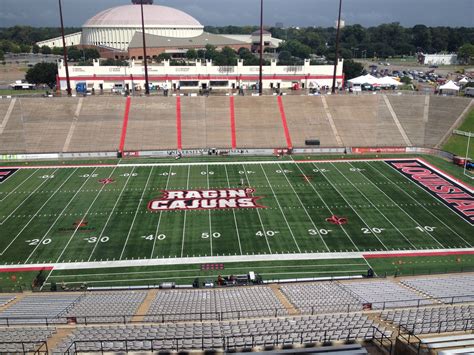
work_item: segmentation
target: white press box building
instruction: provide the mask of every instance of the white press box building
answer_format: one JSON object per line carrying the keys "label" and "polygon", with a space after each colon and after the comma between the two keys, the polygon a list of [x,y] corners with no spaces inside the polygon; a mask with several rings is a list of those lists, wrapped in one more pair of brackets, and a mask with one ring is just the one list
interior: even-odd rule
{"label": "white press box building", "polygon": [[[244,66],[242,61],[238,62],[237,66],[214,66],[211,61],[203,62],[198,60],[193,66],[173,66],[167,61],[160,65],[149,65],[148,69],[150,86],[162,88],[165,84],[170,89],[192,90],[201,89],[235,89],[239,87],[249,88],[257,84],[259,80],[259,66]],[[100,60],[95,60],[93,66],[69,66],[71,88],[75,88],[80,82],[90,90],[98,91],[143,90],[145,82],[144,66],[131,61],[129,66],[100,66]],[[311,65],[308,59],[300,66],[278,66],[275,60],[269,65],[263,67],[263,88],[313,88],[325,86],[332,87],[334,65]],[[66,90],[66,73],[64,62],[60,61],[58,67],[58,80],[61,90]],[[337,67],[336,81],[338,88],[344,84],[343,61],[340,60]]]}

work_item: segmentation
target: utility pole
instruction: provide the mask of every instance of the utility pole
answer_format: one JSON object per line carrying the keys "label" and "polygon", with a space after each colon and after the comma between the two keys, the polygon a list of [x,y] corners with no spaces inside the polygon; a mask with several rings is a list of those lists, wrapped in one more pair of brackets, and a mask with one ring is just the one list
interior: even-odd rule
{"label": "utility pole", "polygon": [[261,5],[260,18],[260,53],[259,74],[259,94],[262,95],[263,91],[263,54],[264,50],[263,33],[263,0],[260,0]]}
{"label": "utility pole", "polygon": [[145,79],[145,94],[148,95],[150,94],[149,86],[148,69],[147,58],[146,45],[145,32],[144,17],[144,13],[143,4],[144,0],[140,0],[141,12],[142,27],[143,45],[144,59]]}
{"label": "utility pole", "polygon": [[332,87],[332,93],[334,94],[336,91],[336,79],[337,69],[339,58],[339,48],[340,30],[341,18],[342,0],[339,0],[339,10],[337,27],[336,38],[335,58],[334,69]]}
{"label": "utility pole", "polygon": [[[66,72],[67,90],[67,95],[70,96],[72,95],[69,72],[68,63],[68,56],[65,38],[64,29],[63,17],[62,10],[62,5],[61,0],[59,0],[59,9],[60,15],[61,29],[63,48],[63,55],[65,68]],[[60,81],[59,80],[59,84],[60,86]],[[58,88],[60,91],[60,87]]]}

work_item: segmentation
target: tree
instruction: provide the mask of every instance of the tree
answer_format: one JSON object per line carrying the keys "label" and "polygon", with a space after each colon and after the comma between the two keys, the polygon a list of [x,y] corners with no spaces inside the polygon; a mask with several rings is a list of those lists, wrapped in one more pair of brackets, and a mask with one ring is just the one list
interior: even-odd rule
{"label": "tree", "polygon": [[4,53],[1,49],[0,52],[0,61],[3,61],[5,59],[4,54]]}
{"label": "tree", "polygon": [[161,54],[157,56],[156,60],[159,64],[160,63],[166,60],[170,60],[171,59],[171,55],[168,53],[161,53]]}
{"label": "tree", "polygon": [[113,59],[109,58],[101,62],[101,65],[104,66],[127,66],[129,65],[127,61],[125,60],[117,59]]}
{"label": "tree", "polygon": [[32,50],[34,54],[36,54],[40,53],[40,47],[38,45],[34,44],[32,47]]}
{"label": "tree", "polygon": [[474,62],[474,45],[469,43],[465,44],[459,48],[458,54],[458,58],[461,63],[466,64],[470,64]]}
{"label": "tree", "polygon": [[359,76],[363,74],[364,69],[363,65],[359,63],[352,60],[344,60],[343,67],[343,71],[346,80],[350,80],[351,79]]}
{"label": "tree", "polygon": [[192,48],[190,49],[186,52],[186,58],[189,60],[196,60],[198,58],[198,54],[196,50]]}
{"label": "tree", "polygon": [[41,54],[46,54],[44,55],[51,54],[52,54],[52,49],[50,47],[46,46],[42,46],[40,49]]}
{"label": "tree", "polygon": [[304,59],[309,58],[309,57],[312,52],[312,48],[304,44],[297,40],[290,40],[288,41],[283,43],[280,47],[280,51],[287,51],[291,53],[291,55],[299,58]]}
{"label": "tree", "polygon": [[52,89],[53,89],[56,83],[56,77],[58,70],[57,63],[38,63],[27,71],[25,78],[28,82],[33,84],[40,85],[45,84]]}

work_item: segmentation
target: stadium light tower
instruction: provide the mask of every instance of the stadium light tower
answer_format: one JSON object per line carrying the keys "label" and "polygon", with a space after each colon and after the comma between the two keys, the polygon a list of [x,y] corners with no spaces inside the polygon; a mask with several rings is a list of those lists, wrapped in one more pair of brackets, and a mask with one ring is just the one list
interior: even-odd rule
{"label": "stadium light tower", "polygon": [[[61,0],[59,0],[59,7],[60,17],[61,29],[63,48],[63,53],[65,69],[66,73],[67,89],[67,95],[70,96],[72,95],[69,72],[68,63],[68,55],[65,38],[64,27],[62,9],[62,5]],[[60,91],[60,86],[59,88]],[[60,81],[59,84],[60,85]]]}
{"label": "stadium light tower", "polygon": [[336,91],[336,79],[337,69],[339,58],[339,44],[340,32],[341,18],[342,0],[339,0],[339,9],[337,26],[336,39],[335,58],[334,69],[332,85],[332,93],[334,94]]}
{"label": "stadium light tower", "polygon": [[264,45],[263,40],[263,0],[260,0],[260,52],[259,73],[259,95],[262,95],[263,91],[263,54],[264,48],[263,50]]}
{"label": "stadium light tower", "polygon": [[[145,32],[144,17],[144,13],[143,4],[150,4],[150,1],[146,0],[142,0],[140,1],[141,11],[142,30],[143,42],[144,61],[145,77],[145,94],[148,95],[150,94],[149,86],[148,69],[147,58]],[[152,0],[151,3],[153,3]]]}

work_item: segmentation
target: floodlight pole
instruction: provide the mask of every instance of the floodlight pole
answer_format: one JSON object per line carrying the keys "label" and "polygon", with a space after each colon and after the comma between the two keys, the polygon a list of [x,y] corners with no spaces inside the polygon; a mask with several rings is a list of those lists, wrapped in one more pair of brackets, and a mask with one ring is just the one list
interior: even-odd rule
{"label": "floodlight pole", "polygon": [[339,0],[339,8],[338,19],[336,37],[335,59],[332,86],[332,93],[334,94],[336,91],[336,79],[337,69],[339,58],[339,46],[340,32],[341,14],[342,4],[342,0]]}
{"label": "floodlight pole", "polygon": [[148,95],[150,94],[149,85],[148,71],[147,58],[146,45],[145,32],[144,17],[143,0],[140,1],[141,11],[142,28],[143,44],[144,59],[145,79],[145,94]]}
{"label": "floodlight pole", "polygon": [[260,52],[259,73],[259,95],[262,95],[263,91],[263,53],[264,49],[263,34],[263,0],[260,0],[261,5],[260,18]]}
{"label": "floodlight pole", "polygon": [[[72,95],[69,73],[68,62],[68,56],[65,38],[64,27],[62,11],[62,5],[61,0],[59,0],[59,9],[60,15],[61,29],[63,48],[63,55],[66,74],[67,88],[67,95],[70,96]],[[59,85],[60,85],[60,81],[59,80]]]}

